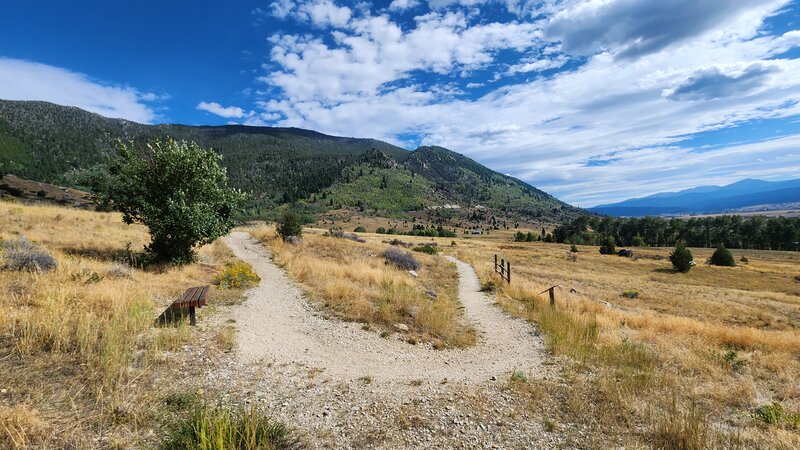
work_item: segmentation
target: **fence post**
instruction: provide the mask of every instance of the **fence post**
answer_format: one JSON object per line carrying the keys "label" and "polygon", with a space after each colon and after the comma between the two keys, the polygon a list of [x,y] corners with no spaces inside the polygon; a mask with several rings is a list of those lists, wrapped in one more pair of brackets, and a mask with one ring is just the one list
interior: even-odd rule
{"label": "fence post", "polygon": [[511,271],[511,266],[510,262],[511,261],[507,262],[507,281],[510,285]]}
{"label": "fence post", "polygon": [[494,268],[496,272],[497,270],[497,254],[495,254],[494,257]]}
{"label": "fence post", "polygon": [[550,287],[549,292],[550,306],[553,307],[555,306],[555,300],[554,287]]}

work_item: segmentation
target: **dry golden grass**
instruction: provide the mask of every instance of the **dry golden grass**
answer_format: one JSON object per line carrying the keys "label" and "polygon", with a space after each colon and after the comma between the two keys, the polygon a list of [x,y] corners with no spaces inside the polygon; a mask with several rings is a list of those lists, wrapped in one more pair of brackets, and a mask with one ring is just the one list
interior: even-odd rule
{"label": "dry golden grass", "polygon": [[[625,445],[644,445],[662,448],[738,447],[743,448],[799,448],[800,433],[789,420],[768,426],[752,418],[754,408],[776,400],[790,413],[800,411],[800,321],[800,298],[794,294],[800,253],[733,251],[738,261],[740,254],[747,256],[749,263],[735,268],[697,266],[688,274],[673,273],[667,258],[670,249],[634,249],[639,259],[600,255],[595,247],[583,247],[574,262],[567,245],[537,243],[519,244],[496,238],[459,240],[455,255],[474,264],[482,281],[492,280],[500,286],[496,299],[510,313],[534,321],[545,333],[550,350],[575,362],[566,375],[571,382],[564,411],[567,420],[586,423],[600,430],[600,441],[612,440]],[[512,285],[505,285],[493,271],[494,253],[513,262]],[[556,284],[557,308],[550,308],[546,296],[537,294]],[[696,261],[703,261],[714,250],[692,249]],[[637,290],[640,297],[631,299],[620,295],[624,290]]]}
{"label": "dry golden grass", "polygon": [[[137,380],[152,376],[165,366],[164,351],[173,351],[194,342],[197,332],[184,324],[175,328],[152,329],[154,317],[187,287],[208,283],[223,264],[232,260],[232,254],[223,244],[216,244],[200,249],[200,262],[188,266],[138,269],[121,266],[119,262],[133,259],[149,239],[145,227],[124,225],[118,214],[93,212],[46,206],[25,206],[0,202],[0,239],[11,240],[23,235],[53,255],[60,265],[48,273],[0,272],[0,386],[9,392],[0,396],[0,445],[4,448],[25,448],[38,438],[43,442],[53,436],[57,447],[68,445],[84,448],[97,446],[88,439],[98,430],[121,442],[136,440],[136,430],[143,426],[141,408],[147,409],[154,391],[136,388]],[[211,303],[241,293],[215,290],[211,296]]]}
{"label": "dry golden grass", "polygon": [[414,257],[422,264],[417,277],[385,263],[381,253],[390,246],[371,239],[367,244],[324,236],[318,231],[311,230],[306,232],[300,245],[290,245],[277,238],[272,228],[265,227],[250,231],[272,249],[276,262],[307,290],[314,301],[344,319],[382,327],[391,330],[395,323],[406,324],[410,330],[410,338],[434,344],[437,348],[442,346],[461,347],[473,344],[475,340],[474,330],[462,324],[458,298],[458,276],[454,265],[441,257],[414,252]]}

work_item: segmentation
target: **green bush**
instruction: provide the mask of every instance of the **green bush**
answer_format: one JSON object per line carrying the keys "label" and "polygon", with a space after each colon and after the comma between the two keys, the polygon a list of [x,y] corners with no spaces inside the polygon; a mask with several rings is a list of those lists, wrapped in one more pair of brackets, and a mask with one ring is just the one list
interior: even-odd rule
{"label": "green bush", "polygon": [[439,250],[435,247],[431,245],[423,245],[421,246],[417,246],[413,248],[414,251],[428,254],[433,255],[437,254]]}
{"label": "green bush", "polygon": [[570,251],[573,253],[578,253],[579,251],[579,250],[575,244],[572,244],[570,248]]}
{"label": "green bush", "polygon": [[284,213],[277,226],[277,232],[279,236],[285,240],[293,235],[298,237],[302,235],[302,222],[299,216],[296,212],[289,210]]}
{"label": "green bush", "polygon": [[231,409],[220,406],[211,406],[200,403],[194,406],[189,417],[178,424],[168,437],[159,447],[163,450],[219,450],[291,449],[300,447],[300,443],[287,426],[280,422],[271,420],[263,411],[255,407]]}
{"label": "green bush", "polygon": [[615,246],[616,244],[615,240],[613,236],[607,234],[603,234],[600,238],[600,248],[599,250],[601,254],[608,255],[615,254],[616,252]]}
{"label": "green bush", "polygon": [[637,235],[633,237],[631,246],[642,247],[646,245],[646,243],[645,242],[641,236],[637,234]]}
{"label": "green bush", "polygon": [[515,241],[518,242],[525,242],[527,238],[527,235],[524,233],[520,231],[517,231],[515,234]]}
{"label": "green bush", "polygon": [[260,281],[260,277],[253,271],[251,266],[244,262],[240,261],[225,266],[214,278],[212,283],[226,289],[245,288],[250,287],[256,284]]}
{"label": "green bush", "polygon": [[679,241],[670,256],[670,260],[674,268],[680,272],[685,273],[689,272],[693,265],[693,256],[690,250],[687,249],[684,241]]}
{"label": "green bush", "polygon": [[359,233],[363,233],[367,232],[366,228],[362,226],[359,226],[354,229],[354,232]]}
{"label": "green bush", "polygon": [[162,262],[185,263],[194,260],[194,247],[211,243],[217,238],[228,233],[234,224],[234,215],[243,205],[247,197],[244,193],[229,187],[226,169],[221,163],[221,156],[211,150],[203,149],[193,142],[154,139],[141,149],[135,148],[133,143],[118,143],[119,155],[106,164],[102,170],[93,172],[85,182],[92,187],[100,207],[114,209],[122,212],[125,224],[140,223],[150,228],[151,242],[146,249],[155,261]]}
{"label": "green bush", "polygon": [[383,227],[379,227],[376,229],[376,233],[379,234],[386,234],[386,229]]}
{"label": "green bush", "polygon": [[780,403],[774,401],[772,404],[762,405],[758,407],[754,410],[753,417],[758,420],[770,425],[779,423],[782,420],[784,411]]}
{"label": "green bush", "polygon": [[526,236],[526,242],[534,242],[537,240],[537,236],[532,232],[528,232]]}
{"label": "green bush", "polygon": [[639,295],[638,291],[634,290],[624,290],[621,295],[626,298],[632,299],[636,299]]}
{"label": "green bush", "polygon": [[725,246],[720,245],[711,256],[710,262],[712,265],[719,266],[731,267],[735,266],[735,261],[732,255],[729,250],[724,247]]}

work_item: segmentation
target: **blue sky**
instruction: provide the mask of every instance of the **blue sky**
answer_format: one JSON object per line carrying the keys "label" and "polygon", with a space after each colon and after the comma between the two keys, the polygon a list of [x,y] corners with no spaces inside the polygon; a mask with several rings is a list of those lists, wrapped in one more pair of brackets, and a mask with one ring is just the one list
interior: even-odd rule
{"label": "blue sky", "polygon": [[307,1],[167,2],[141,1],[14,2],[4,6],[0,40],[0,98],[45,100],[145,123],[227,124],[298,126],[332,134],[383,139],[413,150],[417,145],[441,145],[465,154],[498,171],[511,174],[578,206],[586,206],[707,184],[725,184],[745,178],[777,180],[800,176],[800,4],[785,0],[442,0],[397,0],[382,2]]}

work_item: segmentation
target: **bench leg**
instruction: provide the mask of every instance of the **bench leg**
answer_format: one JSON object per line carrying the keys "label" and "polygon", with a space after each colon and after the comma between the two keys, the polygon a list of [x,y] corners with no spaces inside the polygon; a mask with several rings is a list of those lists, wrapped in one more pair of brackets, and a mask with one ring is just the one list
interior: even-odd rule
{"label": "bench leg", "polygon": [[191,326],[195,326],[196,324],[196,318],[195,311],[195,307],[190,307],[189,310],[190,320],[190,324]]}

